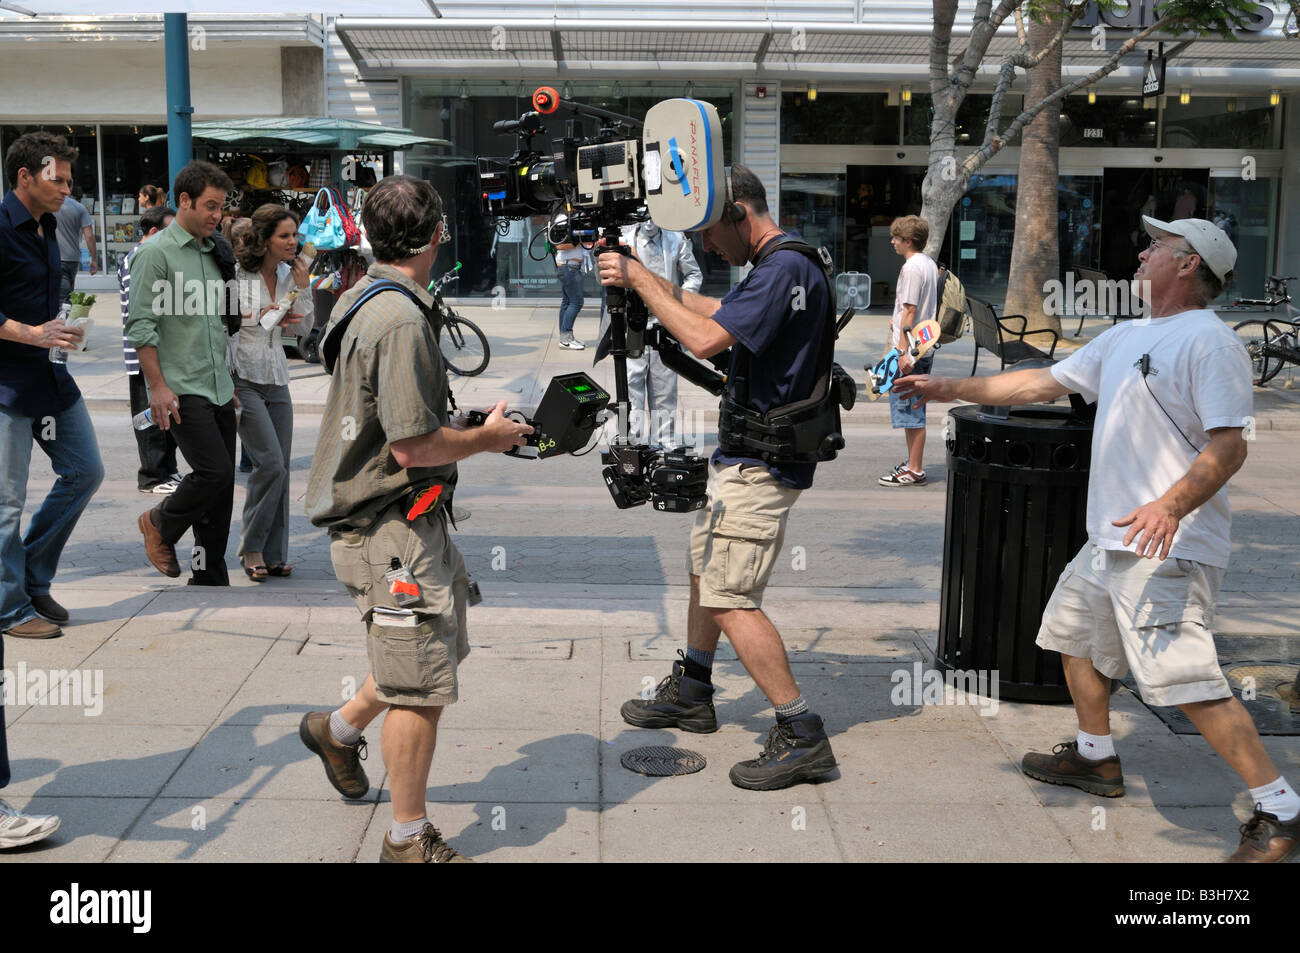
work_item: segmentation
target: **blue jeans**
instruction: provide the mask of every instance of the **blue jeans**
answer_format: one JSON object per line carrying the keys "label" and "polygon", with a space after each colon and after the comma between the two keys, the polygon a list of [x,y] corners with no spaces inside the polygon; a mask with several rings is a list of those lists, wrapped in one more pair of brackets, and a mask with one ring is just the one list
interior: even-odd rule
{"label": "blue jeans", "polygon": [[[0,587],[0,629],[8,629],[36,616],[28,594],[47,595],[64,547],[79,518],[105,475],[94,430],[83,400],[79,398],[71,407],[61,413],[31,419],[0,406],[0,569],[4,570]],[[20,540],[20,522],[26,499],[32,444],[34,440],[48,456],[57,478],[48,496],[31,520],[25,535]]]}
{"label": "blue jeans", "polygon": [[577,317],[585,301],[582,267],[566,264],[557,267],[557,277],[562,287],[562,299],[559,320],[560,331],[564,336],[572,333]]}

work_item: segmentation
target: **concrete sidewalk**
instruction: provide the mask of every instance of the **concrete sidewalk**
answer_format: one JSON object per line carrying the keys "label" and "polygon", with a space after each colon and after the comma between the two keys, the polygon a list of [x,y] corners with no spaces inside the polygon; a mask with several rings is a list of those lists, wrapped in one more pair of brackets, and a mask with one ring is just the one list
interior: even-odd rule
{"label": "concrete sidewalk", "polygon": [[[487,601],[469,611],[472,651],[462,670],[462,698],[443,718],[428,796],[432,821],[464,853],[489,861],[1214,861],[1230,853],[1250,808],[1232,773],[1199,737],[1175,734],[1126,689],[1115,696],[1115,730],[1129,794],[1119,801],[1029,781],[1018,772],[1021,755],[1074,737],[1072,710],[1060,707],[904,696],[902,687],[936,644],[945,490],[940,414],[931,416],[930,485],[906,491],[877,486],[904,444],[879,414],[880,403],[850,413],[849,444],[841,459],[818,468],[817,484],[795,507],[765,605],[787,642],[800,688],[825,719],[840,767],[830,781],[775,792],[746,792],[728,783],[730,764],[756,755],[772,722],[772,712],[723,641],[716,675],[720,729],[715,735],[634,730],[620,721],[618,708],[666,675],[677,650],[685,645],[684,554],[690,519],[646,509],[618,511],[606,496],[595,457],[529,462],[476,456],[462,465],[458,502],[472,510],[456,537]],[[109,320],[99,321],[91,351],[73,357],[93,414],[109,475],[68,545],[53,594],[74,613],[64,636],[48,642],[5,640],[5,665],[24,694],[5,706],[14,780],[3,794],[20,808],[60,814],[64,825],[47,843],[0,854],[0,862],[200,860],[375,861],[391,815],[378,721],[368,729],[371,790],[365,801],[341,800],[296,735],[303,712],[336,707],[367,673],[361,627],[350,601],[333,578],[324,535],[301,514],[325,378],[318,368],[296,363],[290,579],[254,585],[235,569],[230,590],[186,589],[148,569],[134,517],[154,501],[135,492],[135,451],[125,420],[125,383]],[[1300,450],[1287,434],[1262,426],[1249,461],[1232,484],[1234,563],[1226,579],[1216,628],[1225,638],[1272,635],[1294,665],[1300,636]],[[525,406],[550,374],[588,367],[591,353],[558,351],[552,312],[465,310],[491,330],[494,363],[485,377],[462,383],[462,405],[508,393]],[[648,780],[619,764],[632,746],[674,744],[701,752],[709,764],[696,775]],[[884,318],[857,319],[846,336],[842,357],[848,367],[883,344]],[[1282,735],[1264,740],[1285,774],[1300,778],[1300,746]],[[50,670],[102,680],[102,697],[74,691],[72,675],[55,676],[58,690],[39,684]],[[39,503],[52,479],[42,453],[34,454],[29,501]],[[943,351],[941,374],[969,371],[969,340]],[[1292,420],[1295,407],[1280,392],[1273,420]],[[683,385],[688,408],[713,402]],[[243,503],[242,477],[235,501],[235,537]]]}

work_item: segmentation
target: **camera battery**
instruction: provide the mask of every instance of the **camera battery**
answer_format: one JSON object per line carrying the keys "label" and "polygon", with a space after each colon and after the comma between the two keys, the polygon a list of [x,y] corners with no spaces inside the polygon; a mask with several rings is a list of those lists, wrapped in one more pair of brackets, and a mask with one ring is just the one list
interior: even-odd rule
{"label": "camera battery", "polygon": [[654,470],[651,476],[651,485],[657,490],[666,489],[670,490],[681,491],[703,485],[707,483],[707,473],[700,469],[687,469],[665,465]]}

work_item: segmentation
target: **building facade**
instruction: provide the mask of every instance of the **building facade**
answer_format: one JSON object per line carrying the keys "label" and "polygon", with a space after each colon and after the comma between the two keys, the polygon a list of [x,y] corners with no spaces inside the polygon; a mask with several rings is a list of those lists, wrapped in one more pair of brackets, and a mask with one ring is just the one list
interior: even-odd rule
{"label": "building facade", "polygon": [[[777,220],[832,250],[839,272],[870,274],[875,302],[889,301],[900,262],[888,244],[888,222],[921,208],[920,189],[929,162],[931,0],[663,0],[654,4],[601,0],[515,0],[511,2],[438,2],[421,18],[291,16],[191,17],[204,46],[190,50],[195,120],[242,116],[333,115],[380,121],[453,144],[410,151],[399,160],[407,171],[432,180],[447,200],[453,241],[438,268],[464,262],[461,294],[490,294],[500,287],[509,298],[551,297],[557,292],[537,220],[497,227],[479,214],[476,156],[513,152],[513,139],[493,132],[492,123],[522,114],[535,87],[550,84],[570,98],[638,117],[658,99],[687,95],[713,102],[723,118],[726,160],[747,163],[765,181]],[[1116,72],[1061,103],[1060,230],[1061,263],[1100,268],[1115,278],[1130,274],[1142,242],[1138,216],[1201,216],[1223,223],[1242,251],[1237,279],[1225,296],[1259,295],[1266,274],[1283,273],[1300,242],[1300,223],[1282,201],[1300,173],[1300,133],[1287,120],[1300,80],[1300,40],[1288,38],[1281,12],[1253,21],[1234,42],[1201,38],[1185,47],[1168,38],[1165,95],[1141,95],[1148,43],[1141,44]],[[59,24],[0,18],[0,147],[28,128],[69,129],[83,149],[77,178],[96,203],[97,226],[109,239],[104,258],[120,250],[113,229],[126,218],[119,201],[145,182],[166,183],[165,146],[134,141],[164,128],[161,17],[106,17]],[[1014,223],[1019,151],[1014,141],[984,165],[957,206],[940,253],[972,291],[1000,302],[1005,288]],[[1151,0],[1134,0],[1125,17],[1092,15],[1067,39],[1065,77],[1087,76],[1106,56],[1094,44],[1112,49],[1149,21]],[[956,123],[959,151],[981,143],[1000,56],[1016,46],[1014,28],[1000,30]],[[722,261],[702,255],[709,290],[723,290],[735,277]],[[954,51],[962,48],[975,4],[962,0],[954,33]],[[1001,110],[1009,117],[1021,109],[1022,79]]]}

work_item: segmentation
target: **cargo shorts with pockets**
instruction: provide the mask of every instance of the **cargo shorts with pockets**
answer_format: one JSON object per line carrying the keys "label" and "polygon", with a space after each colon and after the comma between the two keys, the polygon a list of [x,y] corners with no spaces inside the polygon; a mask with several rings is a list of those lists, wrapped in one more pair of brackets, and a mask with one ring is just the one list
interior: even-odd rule
{"label": "cargo shorts with pockets", "polygon": [[[366,530],[334,533],[331,540],[331,557],[337,577],[347,587],[367,627],[367,651],[380,702],[416,707],[435,707],[450,704],[458,699],[458,665],[469,653],[465,616],[468,593],[468,577],[462,556],[450,540],[441,508],[409,523],[401,504],[390,507]],[[386,577],[394,558],[410,571],[420,591],[418,602],[404,607],[411,612],[398,616],[374,611],[377,606],[401,610]]]}
{"label": "cargo shorts with pockets", "polygon": [[760,608],[763,594],[781,549],[789,511],[802,491],[784,486],[764,466],[737,464],[714,469],[707,483],[708,504],[697,513],[691,534],[688,558],[689,573],[700,577],[700,606],[712,608]]}
{"label": "cargo shorts with pockets", "polygon": [[1104,549],[1090,543],[1084,546],[1063,572],[1046,607],[1036,642],[1040,648],[1090,660],[1094,668],[1105,677],[1120,678],[1131,668],[1143,701],[1156,706],[1172,706],[1231,697],[1231,690],[1219,664],[1211,628],[1223,570],[1194,561],[1172,557],[1163,560],[1142,558],[1129,551]]}

